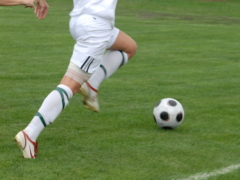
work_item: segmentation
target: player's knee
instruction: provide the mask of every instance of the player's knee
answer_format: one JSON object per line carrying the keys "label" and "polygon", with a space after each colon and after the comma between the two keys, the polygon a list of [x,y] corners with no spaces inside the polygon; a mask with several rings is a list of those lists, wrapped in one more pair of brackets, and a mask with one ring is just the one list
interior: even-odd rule
{"label": "player's knee", "polygon": [[128,55],[128,59],[130,59],[134,56],[137,51],[137,44],[134,40],[129,46],[126,52]]}

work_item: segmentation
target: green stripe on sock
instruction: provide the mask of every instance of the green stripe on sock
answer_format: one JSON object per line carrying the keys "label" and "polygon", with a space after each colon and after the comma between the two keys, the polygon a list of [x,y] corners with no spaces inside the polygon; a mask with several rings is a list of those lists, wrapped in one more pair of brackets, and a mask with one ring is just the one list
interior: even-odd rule
{"label": "green stripe on sock", "polygon": [[63,105],[62,110],[65,108],[65,102],[63,92],[65,94],[68,100],[69,100],[68,96],[65,90],[61,88],[57,87],[56,89],[60,94],[62,101],[62,107]]}
{"label": "green stripe on sock", "polygon": [[102,71],[103,69],[105,76],[105,80],[107,77],[107,72],[105,68],[102,64],[100,64],[100,68],[102,68]]}
{"label": "green stripe on sock", "polygon": [[122,57],[122,61],[119,67],[120,68],[123,64],[124,66],[125,61],[125,57],[124,56],[123,51],[119,51],[122,55],[123,59]]}
{"label": "green stripe on sock", "polygon": [[38,116],[39,117],[41,121],[45,128],[47,126],[45,121],[42,115],[38,112],[35,116]]}

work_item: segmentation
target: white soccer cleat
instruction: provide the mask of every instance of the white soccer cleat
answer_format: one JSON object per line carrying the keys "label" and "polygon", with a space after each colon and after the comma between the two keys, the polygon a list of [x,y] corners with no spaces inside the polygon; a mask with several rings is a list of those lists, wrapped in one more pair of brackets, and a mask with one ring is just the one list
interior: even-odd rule
{"label": "white soccer cleat", "polygon": [[16,141],[18,146],[19,146],[23,153],[23,157],[26,158],[32,158],[32,159],[36,158],[36,154],[38,151],[37,149],[38,143],[31,140],[27,134],[23,131],[20,131],[15,137],[15,141]]}
{"label": "white soccer cleat", "polygon": [[98,102],[98,90],[94,89],[88,82],[85,82],[81,87],[79,91],[79,92],[83,97],[83,103],[85,106],[87,108],[93,111],[98,112],[100,111],[100,108]]}

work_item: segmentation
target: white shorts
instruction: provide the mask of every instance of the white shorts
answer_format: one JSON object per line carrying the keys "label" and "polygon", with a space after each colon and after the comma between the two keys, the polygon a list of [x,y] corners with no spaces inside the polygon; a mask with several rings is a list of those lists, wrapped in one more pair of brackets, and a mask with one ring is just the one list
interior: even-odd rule
{"label": "white shorts", "polygon": [[93,73],[100,64],[102,59],[103,54],[105,53],[106,49],[110,48],[114,43],[119,33],[119,29],[112,26],[111,22],[96,16],[84,14],[78,17],[71,17],[70,24],[70,32],[73,38],[76,42],[71,59],[70,61],[79,67],[79,68],[88,73]]}

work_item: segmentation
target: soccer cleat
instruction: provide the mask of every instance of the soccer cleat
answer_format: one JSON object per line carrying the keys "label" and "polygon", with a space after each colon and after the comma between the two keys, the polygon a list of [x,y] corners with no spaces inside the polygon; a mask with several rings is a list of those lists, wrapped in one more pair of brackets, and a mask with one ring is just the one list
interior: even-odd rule
{"label": "soccer cleat", "polygon": [[27,134],[23,131],[20,131],[15,137],[15,141],[16,141],[18,146],[19,146],[23,153],[23,157],[26,158],[32,158],[32,159],[36,158],[36,154],[38,151],[37,149],[38,143],[31,140]]}
{"label": "soccer cleat", "polygon": [[87,108],[93,111],[98,112],[100,111],[100,108],[98,102],[98,90],[94,89],[88,82],[85,82],[81,87],[79,91],[79,92],[83,97],[83,103],[85,106]]}

